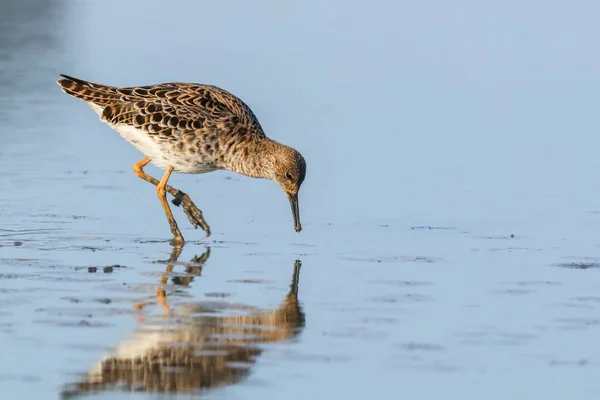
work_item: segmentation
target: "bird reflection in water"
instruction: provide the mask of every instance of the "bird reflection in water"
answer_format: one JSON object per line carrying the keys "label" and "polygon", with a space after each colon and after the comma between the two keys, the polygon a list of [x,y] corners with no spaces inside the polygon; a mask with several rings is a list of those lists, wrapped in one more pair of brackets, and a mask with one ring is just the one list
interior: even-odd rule
{"label": "bird reflection in water", "polygon": [[[205,252],[202,255],[193,257],[188,263],[180,263],[185,265],[185,275],[181,276],[173,276],[171,279],[173,284],[176,285],[188,287],[195,277],[200,276],[202,271],[202,267],[210,256],[210,247],[207,247]],[[169,275],[172,275],[174,267],[178,260],[183,248],[182,246],[175,246],[169,258],[166,262],[158,262],[167,264],[165,274],[162,275],[159,287],[156,293],[157,303],[162,306],[166,314],[170,314],[170,309],[168,305],[165,286],[168,282]],[[135,309],[140,310],[146,305],[143,303],[139,303],[134,306]]]}
{"label": "bird reflection in water", "polygon": [[[168,306],[164,289],[158,289],[159,301],[165,310],[165,315],[142,319],[132,339],[121,342],[113,352],[102,360],[96,368],[88,372],[77,382],[65,385],[61,395],[63,399],[89,395],[103,391],[124,391],[193,394],[205,389],[237,383],[248,375],[255,360],[263,351],[259,344],[289,340],[298,335],[304,325],[304,315],[298,301],[298,285],[301,263],[298,259],[294,265],[292,281],[289,292],[277,308],[270,310],[262,310],[251,306],[224,302],[206,302],[182,303],[175,306]],[[193,278],[200,275],[203,264],[210,256],[210,248],[203,255],[194,258],[186,268],[186,275],[171,277],[172,282],[177,285],[189,285]],[[165,285],[176,264],[181,249],[175,249],[168,262],[167,273],[161,277],[161,287]]]}

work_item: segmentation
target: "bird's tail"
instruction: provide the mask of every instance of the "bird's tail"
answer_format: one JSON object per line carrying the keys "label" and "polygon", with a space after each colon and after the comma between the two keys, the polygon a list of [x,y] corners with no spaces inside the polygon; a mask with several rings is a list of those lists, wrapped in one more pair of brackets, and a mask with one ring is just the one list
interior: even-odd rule
{"label": "bird's tail", "polygon": [[72,96],[97,105],[104,107],[120,99],[120,95],[115,87],[93,83],[65,75],[60,74],[61,78],[56,83],[61,87],[62,91]]}

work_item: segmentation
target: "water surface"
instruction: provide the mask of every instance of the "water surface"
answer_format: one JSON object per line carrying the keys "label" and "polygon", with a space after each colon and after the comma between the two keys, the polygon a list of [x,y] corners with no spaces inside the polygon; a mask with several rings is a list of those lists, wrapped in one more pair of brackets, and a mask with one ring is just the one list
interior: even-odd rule
{"label": "water surface", "polygon": [[[85,398],[93,394],[99,399],[194,397],[201,390],[205,398],[382,398],[593,399],[600,393],[597,381],[600,353],[594,344],[600,328],[598,284],[600,219],[596,119],[599,60],[596,49],[598,5],[589,1],[575,4],[508,1],[496,6],[468,0],[449,3],[428,1],[413,5],[377,1],[361,4],[310,1],[295,5],[266,2],[243,3],[74,1],[19,2],[9,0],[0,15],[0,325],[0,386],[9,397]],[[172,81],[211,83],[232,91],[251,105],[268,135],[303,152],[309,167],[300,197],[304,231],[295,234],[286,197],[275,184],[220,171],[202,176],[174,175],[170,183],[188,193],[202,209],[214,233],[210,238],[190,227],[180,208],[173,211],[188,242],[179,255],[168,243],[169,231],[153,187],[134,176],[130,167],[143,156],[102,123],[87,106],[61,93],[55,82],[59,72],[106,84],[127,86]]]}

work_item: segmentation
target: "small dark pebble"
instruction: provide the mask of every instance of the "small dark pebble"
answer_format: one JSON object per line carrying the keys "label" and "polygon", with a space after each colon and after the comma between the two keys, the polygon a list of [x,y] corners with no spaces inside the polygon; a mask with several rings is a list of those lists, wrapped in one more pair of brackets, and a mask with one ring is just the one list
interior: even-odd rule
{"label": "small dark pebble", "polygon": [[583,269],[600,268],[600,263],[594,262],[587,263],[581,262],[574,262],[572,263],[566,263],[556,264],[560,267],[574,269]]}
{"label": "small dark pebble", "polygon": [[103,268],[103,272],[106,273],[112,273],[113,271],[113,267],[111,266],[107,266]]}
{"label": "small dark pebble", "polygon": [[97,272],[97,267],[88,267],[88,271],[89,273],[93,273]]}
{"label": "small dark pebble", "polygon": [[511,234],[510,237],[513,238],[516,236],[513,234]]}
{"label": "small dark pebble", "polygon": [[100,299],[96,299],[95,301],[103,304],[109,304],[113,301],[111,299],[107,298],[98,298]]}
{"label": "small dark pebble", "polygon": [[14,244],[14,246],[20,246],[24,243],[21,241],[16,241],[12,244]]}
{"label": "small dark pebble", "polygon": [[205,293],[205,296],[210,297],[218,297],[222,298],[229,297],[233,294],[230,293],[220,292],[209,292]]}
{"label": "small dark pebble", "polygon": [[411,230],[454,230],[457,228],[438,226],[413,226],[412,225]]}
{"label": "small dark pebble", "polygon": [[77,298],[67,298],[69,299],[66,299],[72,303],[80,303],[83,301]]}

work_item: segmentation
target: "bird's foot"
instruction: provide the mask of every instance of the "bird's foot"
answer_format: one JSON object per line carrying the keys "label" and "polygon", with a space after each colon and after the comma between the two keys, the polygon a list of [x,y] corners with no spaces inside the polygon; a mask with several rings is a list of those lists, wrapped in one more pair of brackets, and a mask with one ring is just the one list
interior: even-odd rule
{"label": "bird's foot", "polygon": [[183,247],[185,243],[183,236],[179,235],[174,235],[174,236],[169,242],[174,248],[175,249],[181,250]]}
{"label": "bird's foot", "polygon": [[183,205],[183,210],[187,216],[190,222],[196,229],[200,226],[207,234],[207,238],[211,234],[209,226],[205,220],[202,212],[194,203],[188,195],[181,191],[180,190],[172,201],[175,206]]}

